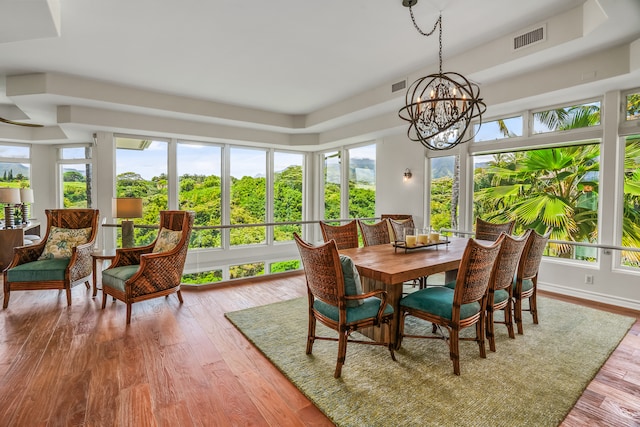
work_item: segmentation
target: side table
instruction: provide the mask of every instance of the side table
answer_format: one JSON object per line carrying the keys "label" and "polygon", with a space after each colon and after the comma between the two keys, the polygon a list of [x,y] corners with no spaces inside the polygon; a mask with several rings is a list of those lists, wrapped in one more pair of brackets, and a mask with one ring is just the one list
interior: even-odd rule
{"label": "side table", "polygon": [[[91,253],[92,260],[93,274],[93,297],[95,298],[97,295],[97,277],[98,273],[102,271],[105,261],[112,262],[116,255],[116,249],[108,249],[106,250],[97,250]],[[100,262],[100,268],[98,271],[98,262]]]}

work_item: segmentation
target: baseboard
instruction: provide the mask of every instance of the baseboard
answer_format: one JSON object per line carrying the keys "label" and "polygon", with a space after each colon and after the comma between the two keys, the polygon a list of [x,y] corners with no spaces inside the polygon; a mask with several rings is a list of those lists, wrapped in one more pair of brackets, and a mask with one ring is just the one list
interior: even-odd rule
{"label": "baseboard", "polygon": [[552,293],[569,296],[579,299],[591,301],[598,303],[621,307],[637,311],[640,311],[640,301],[623,298],[595,292],[565,287],[553,284],[538,282],[538,289]]}

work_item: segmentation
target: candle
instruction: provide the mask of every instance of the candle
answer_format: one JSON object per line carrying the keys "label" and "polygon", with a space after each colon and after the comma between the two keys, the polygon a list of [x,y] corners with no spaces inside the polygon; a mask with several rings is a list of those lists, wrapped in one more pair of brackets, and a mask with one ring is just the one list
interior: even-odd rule
{"label": "candle", "polygon": [[415,247],[416,245],[416,241],[417,237],[414,235],[407,235],[406,238],[406,246],[409,247]]}
{"label": "candle", "polygon": [[440,240],[439,233],[437,232],[431,232],[429,235],[429,242],[432,243],[438,243]]}
{"label": "candle", "polygon": [[425,245],[429,243],[429,235],[427,234],[418,234],[417,239],[417,243],[419,244],[423,244]]}

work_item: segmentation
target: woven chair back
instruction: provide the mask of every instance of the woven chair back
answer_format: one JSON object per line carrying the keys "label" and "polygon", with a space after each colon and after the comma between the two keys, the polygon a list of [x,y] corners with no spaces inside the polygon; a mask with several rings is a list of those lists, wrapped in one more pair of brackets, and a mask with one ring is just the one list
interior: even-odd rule
{"label": "woven chair back", "polygon": [[527,230],[521,237],[515,237],[505,233],[502,234],[502,241],[500,251],[497,258],[491,285],[494,290],[508,289],[512,286],[514,277],[516,273],[521,256],[531,231]]}
{"label": "woven chair back", "polygon": [[515,221],[511,221],[504,223],[493,223],[485,221],[479,218],[476,219],[475,239],[479,240],[496,241],[501,233],[511,234],[515,224]]}
{"label": "woven chair back", "polygon": [[330,241],[318,246],[314,246],[307,243],[294,232],[294,236],[301,258],[306,278],[308,291],[315,298],[334,306],[338,306],[341,299],[344,299],[344,286],[341,286],[344,280],[337,247],[334,241]]}
{"label": "woven chair back", "polygon": [[481,301],[486,294],[497,256],[500,250],[502,240],[494,242],[491,246],[484,246],[473,239],[469,239],[461,260],[456,281],[454,299],[454,306],[458,308],[465,304]]}
{"label": "woven chair back", "polygon": [[333,239],[336,243],[338,249],[356,248],[359,246],[358,237],[358,229],[356,220],[354,220],[344,225],[334,226],[330,225],[324,222],[320,222],[320,226],[324,241],[327,242]]}
{"label": "woven chair back", "polygon": [[541,235],[532,229],[522,254],[517,274],[519,279],[530,279],[537,276],[542,257],[550,235],[550,231],[544,235]]}
{"label": "woven chair back", "polygon": [[370,246],[390,243],[388,220],[383,220],[374,224],[368,224],[361,221],[358,221],[363,240],[364,246]]}

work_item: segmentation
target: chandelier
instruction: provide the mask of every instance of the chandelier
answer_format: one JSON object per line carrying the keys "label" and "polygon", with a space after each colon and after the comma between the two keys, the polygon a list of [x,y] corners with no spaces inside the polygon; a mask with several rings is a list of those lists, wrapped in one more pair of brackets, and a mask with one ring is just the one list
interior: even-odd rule
{"label": "chandelier", "polygon": [[[480,127],[482,120],[482,115],[486,110],[486,106],[481,98],[478,85],[471,82],[461,74],[453,72],[442,73],[442,13],[429,33],[425,33],[419,28],[413,15],[412,6],[416,4],[418,0],[403,0],[403,5],[409,8],[411,18],[414,26],[421,35],[430,37],[439,27],[439,72],[420,78],[410,85],[406,93],[405,104],[399,111],[399,117],[410,123],[407,135],[410,140],[419,142],[428,149],[435,150],[446,150],[473,139]],[[469,136],[468,131],[471,121],[477,118],[479,122],[476,131]]]}

